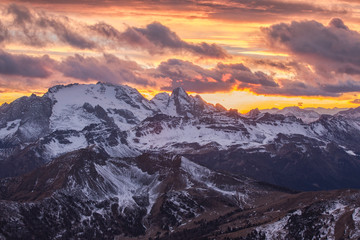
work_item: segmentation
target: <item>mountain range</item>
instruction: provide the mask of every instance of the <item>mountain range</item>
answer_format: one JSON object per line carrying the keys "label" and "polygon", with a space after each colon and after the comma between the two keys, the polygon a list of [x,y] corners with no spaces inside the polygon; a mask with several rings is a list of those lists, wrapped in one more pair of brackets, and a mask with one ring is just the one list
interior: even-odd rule
{"label": "mountain range", "polygon": [[150,100],[146,99],[135,89],[127,86],[99,83],[86,85],[75,84],[52,87],[41,97],[35,95],[20,98],[9,104],[3,104],[0,109],[0,239],[21,239],[25,238],[48,239],[125,239],[134,237],[158,239],[263,239],[359,238],[360,218],[359,190],[337,190],[340,189],[359,189],[360,161],[360,107],[324,114],[313,109],[302,109],[295,107],[268,111],[255,109],[244,115],[232,110],[205,102],[200,96],[190,96],[181,88],[174,89],[172,94],[160,93]]}

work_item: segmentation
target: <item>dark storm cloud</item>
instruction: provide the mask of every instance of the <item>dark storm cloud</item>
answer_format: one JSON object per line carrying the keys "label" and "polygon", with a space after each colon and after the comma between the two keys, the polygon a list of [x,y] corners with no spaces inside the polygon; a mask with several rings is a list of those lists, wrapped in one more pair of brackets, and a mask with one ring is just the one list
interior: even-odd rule
{"label": "dark storm cloud", "polygon": [[78,55],[72,57],[68,57],[58,65],[57,70],[64,74],[64,76],[82,80],[84,81],[95,80],[106,82],[115,83],[132,83],[141,85],[146,86],[154,84],[145,79],[140,76],[137,72],[144,71],[137,63],[131,61],[127,61],[121,60],[115,56],[109,54],[105,54],[102,58],[89,57],[85,57]]}
{"label": "dark storm cloud", "polygon": [[136,48],[141,48],[147,50],[151,54],[163,53],[166,49],[175,52],[189,52],[202,57],[213,58],[224,58],[229,57],[225,50],[216,44],[210,44],[203,42],[198,44],[194,44],[183,41],[178,35],[167,27],[158,22],[149,23],[145,28],[129,27],[123,32],[120,32],[110,25],[102,22],[90,27],[94,31],[101,35],[114,40],[120,43],[125,43]]}
{"label": "dark storm cloud", "polygon": [[48,56],[38,57],[32,57],[24,55],[13,55],[6,52],[0,50],[0,74],[9,75],[14,75],[33,78],[46,78],[50,76],[52,71],[48,70],[53,66],[54,62]]}
{"label": "dark storm cloud", "polygon": [[226,91],[236,87],[239,83],[243,83],[251,85],[259,85],[273,87],[278,87],[277,83],[269,76],[264,73],[259,71],[254,73],[248,68],[242,64],[225,64],[219,63],[214,69],[205,69],[188,61],[185,61],[177,59],[169,59],[169,60],[160,64],[153,75],[156,78],[167,78],[171,80],[171,85],[164,88],[164,90],[170,90],[180,86],[190,91],[199,92],[207,92]]}
{"label": "dark storm cloud", "polygon": [[[306,21],[298,22],[294,21],[290,24],[283,23],[274,25],[263,30],[272,47],[276,49],[281,49],[292,53],[304,60],[317,67],[317,71],[320,72],[334,71],[334,70],[340,73],[355,74],[359,74],[360,70],[360,36],[359,32],[353,31],[346,26],[341,19],[336,18],[331,20],[329,26],[325,26],[318,22],[314,21]],[[330,66],[331,69],[327,69],[326,66]]]}

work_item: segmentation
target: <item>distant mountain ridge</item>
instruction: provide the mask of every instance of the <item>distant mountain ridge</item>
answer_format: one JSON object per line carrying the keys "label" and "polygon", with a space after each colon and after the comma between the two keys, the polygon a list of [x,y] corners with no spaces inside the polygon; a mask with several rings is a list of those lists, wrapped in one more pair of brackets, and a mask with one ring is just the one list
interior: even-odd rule
{"label": "distant mountain ridge", "polygon": [[301,108],[297,106],[293,106],[291,107],[286,107],[282,109],[275,108],[269,109],[265,109],[259,110],[259,112],[264,113],[276,114],[280,114],[288,116],[294,116],[301,119],[306,123],[314,122],[320,118],[320,116],[325,114],[328,115],[334,115],[339,113],[340,112],[350,110],[346,108],[320,108],[322,107],[314,108]]}
{"label": "distant mountain ridge", "polygon": [[348,187],[360,188],[360,184],[354,176],[360,172],[360,151],[359,147],[360,137],[359,108],[342,111],[334,115],[321,115],[311,110],[306,110],[295,107],[284,108],[273,113],[254,111],[246,117],[231,110],[227,110],[221,106],[207,103],[199,96],[190,96],[181,88],[174,89],[172,94],[160,93],[151,100],[147,100],[135,89],[127,86],[99,83],[86,85],[75,84],[53,87],[42,97],[34,96],[21,98],[9,104],[2,105],[0,109],[0,177],[13,176],[25,173],[51,161],[62,154],[94,145],[101,148],[112,157],[134,157],[146,152],[160,152],[180,154],[209,167],[233,172],[275,184],[299,190],[333,189]]}

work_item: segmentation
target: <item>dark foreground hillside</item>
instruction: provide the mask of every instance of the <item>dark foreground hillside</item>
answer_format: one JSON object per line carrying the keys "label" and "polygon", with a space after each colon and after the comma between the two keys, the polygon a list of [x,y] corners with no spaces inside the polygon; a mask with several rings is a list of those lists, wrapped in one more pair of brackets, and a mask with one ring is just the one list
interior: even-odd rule
{"label": "dark foreground hillside", "polygon": [[89,148],[68,153],[30,173],[20,177],[3,179],[0,184],[0,239],[132,239],[250,239],[315,239],[335,237],[335,239],[355,239],[360,236],[360,191],[350,190],[322,192],[295,193],[249,179],[216,172],[196,164],[180,156],[146,154],[133,158],[112,158],[99,149]]}

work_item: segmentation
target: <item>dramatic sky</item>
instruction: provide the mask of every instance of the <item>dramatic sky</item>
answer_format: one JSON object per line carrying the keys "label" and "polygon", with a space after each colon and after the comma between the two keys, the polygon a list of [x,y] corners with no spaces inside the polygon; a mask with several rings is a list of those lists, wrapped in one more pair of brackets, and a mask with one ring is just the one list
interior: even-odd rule
{"label": "dramatic sky", "polygon": [[202,0],[139,0],[135,1],[111,0],[1,0],[0,8],[0,103],[9,102],[21,96],[33,93],[41,95],[50,87],[57,84],[109,82],[115,84],[125,84],[136,88],[148,98],[161,91],[170,91],[174,88],[181,86],[191,94],[200,94],[205,100],[244,112],[257,107],[261,109],[266,108],[291,106],[314,107],[358,107],[360,103],[360,0],[224,0],[220,1]]}

